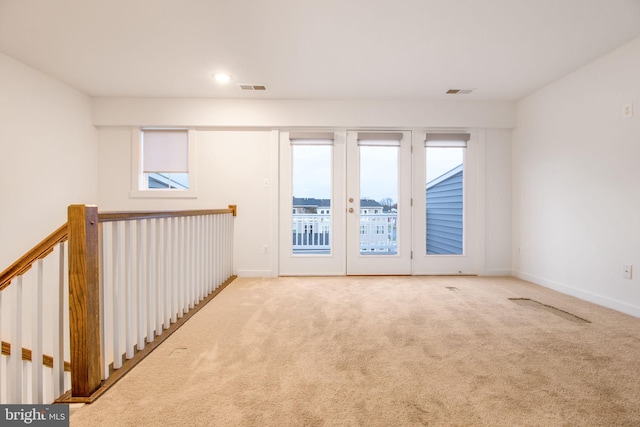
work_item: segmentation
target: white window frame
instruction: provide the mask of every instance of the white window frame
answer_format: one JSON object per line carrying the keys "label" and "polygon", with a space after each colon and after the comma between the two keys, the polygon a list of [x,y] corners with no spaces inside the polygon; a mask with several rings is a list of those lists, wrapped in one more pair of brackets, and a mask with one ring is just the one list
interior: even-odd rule
{"label": "white window frame", "polygon": [[131,175],[131,185],[130,198],[198,198],[197,150],[196,131],[193,129],[188,129],[188,161],[189,189],[180,189],[176,188],[168,189],[148,189],[145,180],[145,176],[143,168],[143,150],[142,137],[144,130],[175,130],[177,128],[138,128],[132,130],[131,143],[131,156],[132,160]]}

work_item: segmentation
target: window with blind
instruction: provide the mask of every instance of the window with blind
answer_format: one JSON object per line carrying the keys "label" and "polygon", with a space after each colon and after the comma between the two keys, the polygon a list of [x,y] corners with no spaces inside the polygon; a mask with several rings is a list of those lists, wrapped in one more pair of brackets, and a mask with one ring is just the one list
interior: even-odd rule
{"label": "window with blind", "polygon": [[462,255],[464,251],[464,167],[465,149],[470,138],[470,134],[464,134],[444,133],[446,134],[427,134],[425,138],[426,171],[426,255]]}
{"label": "window with blind", "polygon": [[330,132],[291,132],[289,135],[291,147],[292,181],[292,201],[294,213],[292,217],[292,255],[327,255],[331,253],[332,235],[332,212],[333,208],[332,199],[333,188],[332,175],[332,165],[334,134]]}
{"label": "window with blind", "polygon": [[142,144],[143,190],[161,189],[168,190],[189,190],[189,135],[187,130],[154,130],[142,130]]}
{"label": "window with blind", "polygon": [[137,198],[197,198],[197,173],[196,130],[181,128],[139,128],[131,131],[131,152],[132,160],[130,197]]}

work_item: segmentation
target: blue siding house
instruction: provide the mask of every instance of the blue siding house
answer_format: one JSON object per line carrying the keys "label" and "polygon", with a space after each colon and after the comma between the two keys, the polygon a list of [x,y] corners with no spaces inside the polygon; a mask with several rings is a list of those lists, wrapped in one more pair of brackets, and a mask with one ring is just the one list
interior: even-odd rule
{"label": "blue siding house", "polygon": [[427,254],[463,254],[463,165],[460,165],[426,184],[426,228],[427,232],[426,247]]}

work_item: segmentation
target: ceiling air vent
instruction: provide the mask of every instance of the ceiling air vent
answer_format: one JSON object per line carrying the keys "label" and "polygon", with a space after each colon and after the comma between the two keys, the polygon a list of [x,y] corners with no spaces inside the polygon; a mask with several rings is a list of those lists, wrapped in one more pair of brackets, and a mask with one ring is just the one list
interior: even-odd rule
{"label": "ceiling air vent", "polygon": [[472,93],[473,89],[451,89],[447,90],[446,94],[467,94]]}
{"label": "ceiling air vent", "polygon": [[244,84],[243,84],[238,84],[239,88],[244,91],[266,91],[267,89],[265,85]]}

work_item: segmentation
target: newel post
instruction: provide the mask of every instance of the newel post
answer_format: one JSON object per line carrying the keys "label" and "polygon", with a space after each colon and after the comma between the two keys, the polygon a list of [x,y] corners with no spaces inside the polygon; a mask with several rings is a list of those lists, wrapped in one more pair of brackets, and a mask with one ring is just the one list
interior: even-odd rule
{"label": "newel post", "polygon": [[97,206],[71,205],[68,209],[69,280],[70,355],[71,359],[72,397],[88,397],[101,386],[100,361],[99,288],[99,237],[98,210]]}

